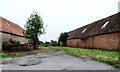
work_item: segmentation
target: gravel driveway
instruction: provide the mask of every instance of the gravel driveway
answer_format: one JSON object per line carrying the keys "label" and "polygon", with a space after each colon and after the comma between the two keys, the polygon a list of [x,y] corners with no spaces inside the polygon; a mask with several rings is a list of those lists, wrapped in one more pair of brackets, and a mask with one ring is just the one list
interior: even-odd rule
{"label": "gravel driveway", "polygon": [[13,58],[6,59],[2,60],[3,65],[2,63],[0,66],[2,66],[2,69],[5,70],[113,70],[114,68],[112,66],[99,62],[89,59],[83,59],[71,56],[64,53],[64,51],[60,50],[51,49],[47,51],[48,52],[33,54],[35,55],[28,55],[23,57]]}

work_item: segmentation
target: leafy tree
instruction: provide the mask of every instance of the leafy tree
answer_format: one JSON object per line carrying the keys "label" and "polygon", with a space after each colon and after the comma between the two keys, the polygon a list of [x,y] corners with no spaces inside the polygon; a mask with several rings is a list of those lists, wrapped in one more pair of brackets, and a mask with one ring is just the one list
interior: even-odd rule
{"label": "leafy tree", "polygon": [[51,43],[47,41],[44,43],[45,48],[46,47],[51,46]]}
{"label": "leafy tree", "polygon": [[45,33],[45,27],[44,29],[43,24],[44,26],[42,18],[37,12],[33,11],[33,12],[28,19],[25,26],[26,31],[25,36],[26,38],[30,39],[33,45],[34,49],[37,49],[38,47],[39,41],[38,36],[39,36],[44,33]]}
{"label": "leafy tree", "polygon": [[39,45],[41,45],[45,43],[43,41],[39,41]]}
{"label": "leafy tree", "polygon": [[68,34],[67,32],[63,32],[62,34],[61,32],[59,39],[58,38],[59,43],[62,42],[62,45],[65,46],[67,45],[66,40],[67,42]]}
{"label": "leafy tree", "polygon": [[50,42],[46,41],[45,44],[50,44]]}
{"label": "leafy tree", "polygon": [[51,45],[54,46],[58,46],[58,42],[53,40],[51,40]]}

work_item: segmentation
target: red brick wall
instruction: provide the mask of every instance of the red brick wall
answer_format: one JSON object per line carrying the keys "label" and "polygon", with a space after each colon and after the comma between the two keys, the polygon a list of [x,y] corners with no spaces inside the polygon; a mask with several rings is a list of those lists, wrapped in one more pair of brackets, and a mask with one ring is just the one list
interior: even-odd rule
{"label": "red brick wall", "polygon": [[71,39],[67,40],[67,46],[74,47],[89,48],[93,48],[93,38],[91,37],[86,40],[76,39]]}
{"label": "red brick wall", "polygon": [[120,50],[120,33],[118,33],[118,47]]}
{"label": "red brick wall", "polygon": [[118,33],[113,33],[111,34],[106,34],[102,35],[94,36],[94,46],[92,47],[96,48],[100,48],[112,50],[113,49],[117,49],[118,47]]}
{"label": "red brick wall", "polygon": [[69,39],[71,40],[67,40],[67,46],[74,47],[78,47],[78,39]]}
{"label": "red brick wall", "polygon": [[107,34],[101,35],[90,37],[89,38],[85,40],[77,39],[71,39],[67,40],[67,45],[72,47],[76,47],[89,48],[96,48],[109,49],[110,50],[120,48],[120,39],[119,35],[120,37],[120,32],[118,33]]}
{"label": "red brick wall", "polygon": [[88,39],[84,40],[79,39],[78,41],[78,45],[79,47],[92,48],[93,46],[93,37],[89,37]]}

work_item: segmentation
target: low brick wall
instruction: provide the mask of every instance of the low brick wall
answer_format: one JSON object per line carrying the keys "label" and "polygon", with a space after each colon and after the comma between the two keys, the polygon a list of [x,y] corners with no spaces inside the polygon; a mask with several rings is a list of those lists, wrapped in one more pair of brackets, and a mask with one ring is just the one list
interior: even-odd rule
{"label": "low brick wall", "polygon": [[12,51],[24,51],[33,50],[33,45],[29,44],[22,44],[18,45],[12,45],[7,48],[2,48],[3,50]]}

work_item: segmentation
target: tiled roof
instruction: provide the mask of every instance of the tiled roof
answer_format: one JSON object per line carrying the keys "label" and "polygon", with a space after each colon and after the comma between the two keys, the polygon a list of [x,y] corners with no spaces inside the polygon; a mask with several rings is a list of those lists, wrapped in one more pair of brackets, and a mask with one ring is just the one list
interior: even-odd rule
{"label": "tiled roof", "polygon": [[79,28],[69,32],[69,36],[68,39],[75,38],[85,39],[91,36],[103,34],[111,33],[116,32],[120,32],[120,11],[119,13],[112,15],[108,17],[102,19],[94,22],[92,23]]}
{"label": "tiled roof", "polygon": [[0,17],[0,31],[12,34],[21,36],[25,36],[24,35],[23,31],[24,33],[24,29],[23,29],[18,25],[12,22],[7,20],[7,19]]}

